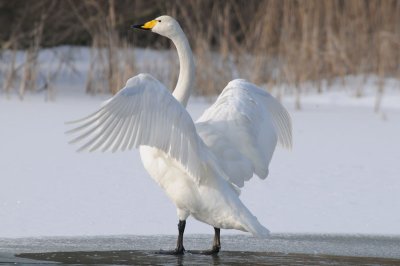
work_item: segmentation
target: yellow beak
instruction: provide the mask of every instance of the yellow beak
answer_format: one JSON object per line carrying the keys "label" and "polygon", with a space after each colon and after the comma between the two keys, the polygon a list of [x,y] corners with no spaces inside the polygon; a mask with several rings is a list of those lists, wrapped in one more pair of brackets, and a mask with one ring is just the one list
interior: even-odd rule
{"label": "yellow beak", "polygon": [[149,21],[143,24],[138,25],[134,25],[131,27],[136,28],[144,30],[150,30],[159,22],[156,20],[153,20]]}

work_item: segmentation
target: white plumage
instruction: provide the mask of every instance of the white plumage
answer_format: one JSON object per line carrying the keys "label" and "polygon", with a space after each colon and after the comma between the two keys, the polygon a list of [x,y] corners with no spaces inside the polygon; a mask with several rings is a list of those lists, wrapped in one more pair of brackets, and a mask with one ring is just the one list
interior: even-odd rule
{"label": "white plumage", "polygon": [[139,27],[148,29],[170,38],[177,48],[180,61],[180,74],[177,86],[172,95],[159,81],[147,74],[140,74],[128,80],[125,87],[109,100],[96,112],[82,119],[72,122],[79,125],[67,133],[76,134],[71,143],[81,143],[79,151],[87,150],[116,151],[140,147],[141,157],[146,170],[165,191],[177,207],[178,217],[182,222],[190,215],[217,228],[236,229],[251,232],[254,236],[264,237],[268,235],[268,230],[260,224],[239,199],[240,188],[255,174],[263,179],[267,177],[269,165],[277,142],[288,148],[292,146],[291,123],[289,115],[283,106],[267,92],[244,80],[233,80],[228,84],[214,104],[194,123],[185,107],[193,85],[194,67],[191,51],[186,38],[178,23],[172,17],[162,16]]}
{"label": "white plumage", "polygon": [[80,147],[77,151],[92,150],[113,151],[137,148],[141,145],[156,147],[169,155],[182,164],[198,184],[202,173],[202,167],[200,162],[204,161],[204,145],[196,132],[195,126],[189,114],[186,110],[159,81],[148,74],[140,74],[128,80],[125,87],[112,98],[104,103],[101,109],[83,119],[69,122],[82,124],[66,133],[80,133],[77,137],[70,141],[71,144],[86,140],[85,144]]}
{"label": "white plumage", "polygon": [[280,103],[268,93],[262,90],[253,84],[241,79],[237,79],[230,82],[225,88],[214,104],[209,108],[205,112],[197,121],[196,126],[199,134],[207,145],[213,152],[219,160],[219,164],[228,176],[231,182],[240,187],[255,174],[263,179],[267,177],[268,173],[268,167],[278,140],[285,147],[290,148],[292,144],[291,127],[290,116]]}

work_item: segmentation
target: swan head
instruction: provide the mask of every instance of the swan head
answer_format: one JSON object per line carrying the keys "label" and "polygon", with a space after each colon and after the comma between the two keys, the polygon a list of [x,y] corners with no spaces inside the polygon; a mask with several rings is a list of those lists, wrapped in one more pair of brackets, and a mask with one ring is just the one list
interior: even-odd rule
{"label": "swan head", "polygon": [[178,22],[173,18],[169,16],[165,15],[158,17],[143,24],[135,25],[131,27],[143,30],[148,30],[154,32],[171,39],[178,34],[179,34],[183,31],[182,30]]}

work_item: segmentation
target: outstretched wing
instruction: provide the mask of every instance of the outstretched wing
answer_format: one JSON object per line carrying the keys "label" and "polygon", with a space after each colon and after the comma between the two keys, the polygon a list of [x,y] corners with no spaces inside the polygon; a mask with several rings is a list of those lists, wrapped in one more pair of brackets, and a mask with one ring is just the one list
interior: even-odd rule
{"label": "outstretched wing", "polygon": [[141,74],[129,79],[125,87],[109,100],[96,112],[82,119],[70,122],[78,125],[66,133],[77,135],[69,143],[82,143],[78,151],[86,150],[91,151],[99,150],[106,151],[126,150],[142,145],[146,145],[160,149],[181,163],[191,175],[199,182],[202,170],[204,158],[203,154],[205,147],[198,135],[192,119],[185,109],[158,80],[147,74]]}
{"label": "outstretched wing", "polygon": [[240,187],[244,187],[244,181],[248,180],[255,174],[263,179],[267,177],[269,164],[278,141],[285,147],[290,148],[292,144],[292,128],[290,116],[283,106],[271,95],[253,84],[241,79],[230,81],[214,104],[204,112],[204,114],[196,121],[196,125],[198,133],[205,143],[212,151],[220,161],[220,165],[228,177],[231,182]]}

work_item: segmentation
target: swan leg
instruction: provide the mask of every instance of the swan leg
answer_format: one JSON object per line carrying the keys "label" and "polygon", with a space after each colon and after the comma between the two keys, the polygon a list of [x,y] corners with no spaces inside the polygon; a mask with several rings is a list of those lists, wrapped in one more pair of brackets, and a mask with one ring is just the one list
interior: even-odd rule
{"label": "swan leg", "polygon": [[183,244],[183,236],[185,228],[186,222],[186,220],[179,220],[178,227],[178,232],[179,232],[177,241],[177,245],[175,250],[176,254],[183,254],[185,250]]}
{"label": "swan leg", "polygon": [[177,241],[177,245],[175,249],[176,250],[171,250],[167,251],[161,250],[155,253],[158,253],[156,254],[173,255],[183,255],[185,250],[184,246],[183,245],[183,238],[186,222],[186,220],[179,220],[178,227],[178,232],[179,232]]}
{"label": "swan leg", "polygon": [[218,253],[221,247],[220,238],[220,228],[215,228],[214,226],[215,233],[214,237],[213,246],[211,250],[214,251],[215,254]]}
{"label": "swan leg", "polygon": [[215,228],[214,226],[214,232],[215,230],[213,245],[211,249],[209,250],[203,251],[202,254],[209,255],[214,255],[219,253],[221,247],[220,238],[220,228]]}
{"label": "swan leg", "polygon": [[215,255],[219,253],[221,247],[220,238],[220,228],[216,228],[214,227],[215,234],[214,237],[213,245],[211,249],[210,250],[198,251],[188,251],[193,254],[210,255]]}

